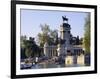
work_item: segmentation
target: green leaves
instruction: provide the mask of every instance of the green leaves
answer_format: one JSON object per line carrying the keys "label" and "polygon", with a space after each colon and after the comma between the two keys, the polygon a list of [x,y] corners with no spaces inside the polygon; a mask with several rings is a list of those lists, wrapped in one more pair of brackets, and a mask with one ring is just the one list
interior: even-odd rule
{"label": "green leaves", "polygon": [[90,28],[90,15],[88,15],[85,20],[86,20],[84,28],[85,28],[84,31],[85,31],[84,36],[84,44],[83,42],[85,50],[87,53],[90,53],[90,39],[91,41],[90,36],[91,33]]}
{"label": "green leaves", "polygon": [[58,33],[57,30],[51,30],[49,27],[49,25],[45,24],[44,25],[40,24],[41,30],[43,32],[39,33],[38,34],[38,42],[42,48],[44,46],[45,42],[49,42],[47,43],[50,44],[54,43],[55,39],[58,37]]}
{"label": "green leaves", "polygon": [[[23,55],[26,54],[24,55],[28,57],[26,58],[30,57],[39,56],[40,54],[40,49],[38,45],[37,46],[34,40],[34,38],[30,37],[28,41],[28,39],[23,39],[25,40],[21,39],[22,44],[21,42],[21,49],[24,48],[26,50],[20,53]],[[23,37],[22,35],[21,37]]]}
{"label": "green leaves", "polygon": [[32,50],[30,48],[26,48],[25,53],[25,54],[27,57],[31,57],[32,53]]}

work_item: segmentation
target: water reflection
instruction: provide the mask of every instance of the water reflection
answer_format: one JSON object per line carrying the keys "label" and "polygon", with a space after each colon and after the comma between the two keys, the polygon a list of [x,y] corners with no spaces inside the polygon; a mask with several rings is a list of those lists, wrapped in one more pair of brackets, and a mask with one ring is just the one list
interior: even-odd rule
{"label": "water reflection", "polygon": [[48,68],[56,68],[69,67],[79,67],[84,66],[86,65],[82,65],[76,64],[71,65],[59,64],[36,64],[37,65],[33,65],[31,68],[31,69],[35,69]]}

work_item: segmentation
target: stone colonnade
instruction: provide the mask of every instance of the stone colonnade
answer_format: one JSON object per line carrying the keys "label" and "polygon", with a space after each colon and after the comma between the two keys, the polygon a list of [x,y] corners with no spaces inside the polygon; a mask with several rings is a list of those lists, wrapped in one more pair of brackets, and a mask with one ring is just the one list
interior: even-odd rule
{"label": "stone colonnade", "polygon": [[44,55],[48,57],[58,56],[56,55],[58,55],[57,52],[57,46],[52,45],[50,46],[46,43],[45,42],[44,49]]}

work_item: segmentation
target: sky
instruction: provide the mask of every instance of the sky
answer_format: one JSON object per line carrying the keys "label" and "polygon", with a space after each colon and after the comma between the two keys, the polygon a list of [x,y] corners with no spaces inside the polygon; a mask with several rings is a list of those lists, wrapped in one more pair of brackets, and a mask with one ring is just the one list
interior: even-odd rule
{"label": "sky", "polygon": [[38,10],[26,9],[21,9],[21,35],[26,35],[28,37],[35,37],[36,39],[37,34],[41,32],[40,25],[41,24],[48,24],[52,30],[57,29],[59,33],[58,32],[59,36],[60,36],[59,32],[60,34],[59,28],[60,30],[60,25],[63,23],[62,16],[66,16],[68,18],[68,22],[71,26],[71,32],[73,36],[77,36],[78,35],[79,37],[83,37],[84,33],[84,29],[85,19],[88,14],[89,13],[83,12],[77,12],[61,11],[50,11],[44,10],[46,11],[42,10]]}

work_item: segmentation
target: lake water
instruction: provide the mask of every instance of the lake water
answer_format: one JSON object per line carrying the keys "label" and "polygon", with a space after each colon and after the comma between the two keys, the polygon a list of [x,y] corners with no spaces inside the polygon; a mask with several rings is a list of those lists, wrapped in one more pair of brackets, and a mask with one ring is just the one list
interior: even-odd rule
{"label": "lake water", "polygon": [[[79,67],[86,66],[90,66],[90,58],[88,56],[88,60],[86,57],[84,63],[80,63],[80,64],[75,62],[70,64],[66,63],[67,64],[63,63],[59,64],[61,63],[57,64],[59,63],[52,63],[54,64],[48,63],[43,62],[45,63],[32,64],[34,65],[32,66],[31,62],[29,66],[26,66],[26,64],[21,64],[21,69],[37,69],[50,68],[58,68],[71,67]],[[74,60],[75,60],[75,59],[74,58]],[[79,60],[80,60],[80,59],[79,58]]]}
{"label": "lake water", "polygon": [[56,68],[69,67],[75,67],[86,66],[84,65],[80,65],[76,64],[70,65],[60,64],[62,65],[58,64],[36,64],[38,65],[34,65],[30,68],[32,69],[36,69],[47,68]]}

